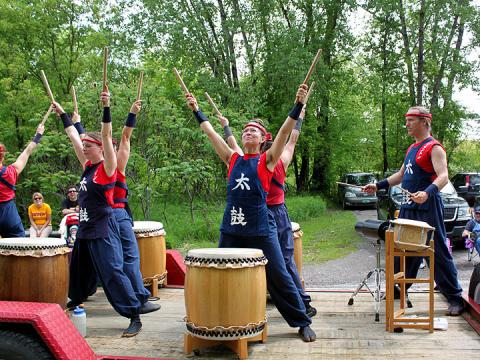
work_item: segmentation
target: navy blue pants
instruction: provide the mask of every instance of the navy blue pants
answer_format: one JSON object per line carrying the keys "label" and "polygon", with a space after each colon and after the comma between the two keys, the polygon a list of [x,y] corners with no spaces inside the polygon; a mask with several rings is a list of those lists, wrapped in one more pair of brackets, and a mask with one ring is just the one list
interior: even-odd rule
{"label": "navy blue pants", "polygon": [[25,237],[25,233],[24,228],[17,210],[14,200],[9,201],[0,203],[0,236],[4,238],[21,237]]}
{"label": "navy blue pants", "polygon": [[[311,320],[306,314],[306,310],[297,288],[286,268],[277,238],[270,238],[266,236],[250,237],[243,237],[221,233],[219,245],[220,248],[254,248],[261,249],[268,261],[266,268],[267,287],[273,301],[280,313],[291,327],[304,327],[311,324]],[[271,222],[269,218],[269,226],[273,219],[273,217]]]}
{"label": "navy blue pants", "polygon": [[107,298],[114,309],[121,315],[128,318],[138,317],[141,304],[136,296],[130,280],[124,272],[123,255],[119,226],[112,212],[108,220],[109,232],[109,236],[104,238],[92,239],[80,239],[80,241],[86,241],[89,249],[92,261]]}
{"label": "navy blue pants", "polygon": [[125,273],[130,280],[137,299],[143,304],[147,301],[151,294],[144,286],[142,275],[140,271],[140,257],[138,245],[133,228],[133,222],[130,216],[124,208],[114,208],[114,215],[118,223],[119,227],[121,241],[123,254],[123,269]]}
{"label": "navy blue pants", "polygon": [[77,238],[74,244],[71,255],[69,278],[69,289],[68,296],[73,303],[81,303],[96,292],[97,288],[97,276],[94,265],[91,258],[90,251],[87,244],[88,240]]}
{"label": "navy blue pants", "polygon": [[311,298],[303,289],[297,267],[294,258],[294,241],[290,219],[285,204],[279,204],[281,205],[268,206],[269,217],[273,217],[275,224],[276,225],[269,228],[270,234],[270,238],[275,238],[277,236],[283,256],[287,270],[295,284],[302,299],[307,308],[311,302]]}
{"label": "navy blue pants", "polygon": [[[403,218],[427,222],[431,226],[435,227],[434,238],[434,248],[435,254],[434,259],[435,263],[434,268],[434,275],[435,281],[440,291],[447,299],[450,304],[464,304],[461,296],[462,290],[457,278],[457,270],[453,258],[448,249],[446,242],[446,232],[443,220],[443,205],[439,197],[432,201],[427,212],[421,210],[401,208],[399,218]],[[406,278],[416,278],[419,267],[422,261],[422,257],[407,257],[406,262]],[[395,258],[395,272],[399,272],[399,259]],[[407,287],[412,286],[409,283]]]}

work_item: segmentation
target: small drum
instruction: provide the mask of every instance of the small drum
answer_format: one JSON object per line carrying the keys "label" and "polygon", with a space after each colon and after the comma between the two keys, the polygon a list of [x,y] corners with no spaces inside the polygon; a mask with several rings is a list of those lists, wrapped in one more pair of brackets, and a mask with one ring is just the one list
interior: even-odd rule
{"label": "small drum", "polygon": [[166,253],[165,232],[163,228],[163,224],[159,222],[147,221],[135,221],[133,229],[138,243],[140,258],[140,270],[142,274],[144,283],[147,286],[151,286],[154,279],[158,281],[158,284],[162,284],[166,283],[166,278],[167,274],[166,267]]}
{"label": "small drum", "polygon": [[0,242],[0,273],[2,277],[2,284],[0,288],[0,300],[56,303],[65,309],[67,300],[69,279],[68,256],[71,250],[62,239],[51,238],[2,238]]}
{"label": "small drum", "polygon": [[209,249],[198,249],[189,251],[185,260],[187,267],[185,282],[185,298],[187,331],[193,336],[209,340],[231,340],[254,337],[262,333],[266,324],[266,282],[265,267],[267,260],[263,254],[262,250],[245,248],[213,248]]}
{"label": "small drum", "polygon": [[298,273],[303,285],[302,269],[303,265],[303,248],[302,239],[303,233],[301,229],[299,224],[295,222],[291,222],[292,232],[293,232],[294,246],[294,260],[297,267]]}
{"label": "small drum", "polygon": [[425,222],[407,219],[400,218],[390,222],[394,225],[394,239],[395,247],[406,250],[417,251],[428,248],[427,244],[428,242],[428,235],[430,231],[433,238],[433,231],[436,229]]}

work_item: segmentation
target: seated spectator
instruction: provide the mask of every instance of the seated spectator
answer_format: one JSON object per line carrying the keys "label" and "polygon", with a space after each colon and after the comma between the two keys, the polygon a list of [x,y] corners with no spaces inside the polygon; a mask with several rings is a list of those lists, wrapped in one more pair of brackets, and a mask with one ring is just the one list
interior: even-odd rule
{"label": "seated spectator", "polygon": [[470,220],[466,225],[465,229],[462,234],[462,237],[466,238],[466,241],[470,241],[474,243],[475,248],[480,255],[480,205],[476,205],[474,208],[474,218]]}
{"label": "seated spectator", "polygon": [[51,209],[49,205],[44,202],[43,195],[36,191],[33,195],[33,204],[29,206],[28,211],[31,226],[30,229],[30,238],[43,237],[47,237],[51,234],[52,230],[51,221]]}
{"label": "seated spectator", "polygon": [[66,197],[61,203],[62,214],[63,216],[74,213],[78,213],[79,211],[78,200],[78,192],[76,187],[74,186],[70,186],[67,190]]}

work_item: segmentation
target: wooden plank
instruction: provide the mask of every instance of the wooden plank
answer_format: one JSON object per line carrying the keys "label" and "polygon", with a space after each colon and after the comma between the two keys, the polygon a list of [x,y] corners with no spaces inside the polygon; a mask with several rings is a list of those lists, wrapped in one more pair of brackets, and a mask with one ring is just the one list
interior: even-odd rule
{"label": "wooden plank", "polygon": [[[384,301],[381,308],[381,320],[378,324],[374,320],[374,304],[370,294],[361,293],[356,297],[354,306],[347,306],[350,293],[312,293],[313,304],[320,311],[313,320],[312,328],[317,332],[317,341],[312,343],[304,343],[297,334],[297,330],[289,327],[272,304],[267,303],[267,314],[269,327],[267,343],[251,343],[248,347],[248,358],[264,360],[269,359],[301,360],[312,359],[340,359],[360,358],[364,359],[391,358],[439,358],[463,357],[476,358],[480,350],[480,338],[462,317],[448,317],[449,326],[447,331],[436,331],[430,334],[427,330],[407,329],[401,334],[385,332]],[[193,355],[184,355],[183,343],[185,307],[182,289],[167,289],[163,288],[159,290],[161,310],[142,316],[143,329],[138,336],[127,339],[120,337],[123,329],[127,327],[129,320],[120,316],[111,308],[101,290],[85,303],[87,314],[87,341],[96,353],[117,356],[165,357],[180,359],[192,359]],[[236,355],[224,345],[202,350],[200,359],[235,359]],[[428,293],[410,293],[414,306],[407,314],[422,314],[421,309],[428,310]],[[435,294],[436,305],[446,307],[446,303],[442,296]],[[435,316],[442,316],[442,310],[437,310]]]}

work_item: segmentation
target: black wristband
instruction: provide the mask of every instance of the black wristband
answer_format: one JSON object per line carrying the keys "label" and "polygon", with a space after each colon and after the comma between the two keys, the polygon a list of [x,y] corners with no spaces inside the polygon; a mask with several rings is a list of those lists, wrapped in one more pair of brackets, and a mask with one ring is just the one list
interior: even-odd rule
{"label": "black wristband", "polygon": [[85,134],[86,132],[82,124],[80,123],[82,122],[77,122],[72,125],[76,128],[76,129],[79,135]]}
{"label": "black wristband", "polygon": [[135,128],[136,124],[136,114],[132,113],[129,113],[125,122],[125,125],[126,127]]}
{"label": "black wristband", "polygon": [[387,179],[384,179],[376,183],[377,190],[386,189],[388,189],[390,185],[389,184]]}
{"label": "black wristband", "polygon": [[105,123],[111,123],[112,119],[111,121],[110,107],[104,107],[103,110],[103,115],[102,122]]}
{"label": "black wristband", "polygon": [[231,136],[233,136],[233,134],[229,126],[230,125],[226,125],[223,127],[224,133],[225,138],[227,138]]}
{"label": "black wristband", "polygon": [[301,129],[303,122],[303,118],[301,117],[299,117],[294,128],[296,130],[300,132],[301,130]]}
{"label": "black wristband", "polygon": [[200,110],[196,111],[198,112],[194,112],[195,117],[197,120],[200,125],[203,122],[208,121],[208,119],[206,115]]}
{"label": "black wristband", "polygon": [[32,140],[32,142],[36,143],[37,144],[39,143],[43,135],[39,133],[36,133]]}
{"label": "black wristband", "polygon": [[63,123],[64,127],[65,128],[66,128],[73,125],[71,120],[68,114],[64,113],[60,115],[60,117]]}
{"label": "black wristband", "polygon": [[298,120],[299,117],[303,108],[304,104],[300,103],[302,102],[297,102],[292,109],[289,114],[289,118],[290,117],[295,120]]}

